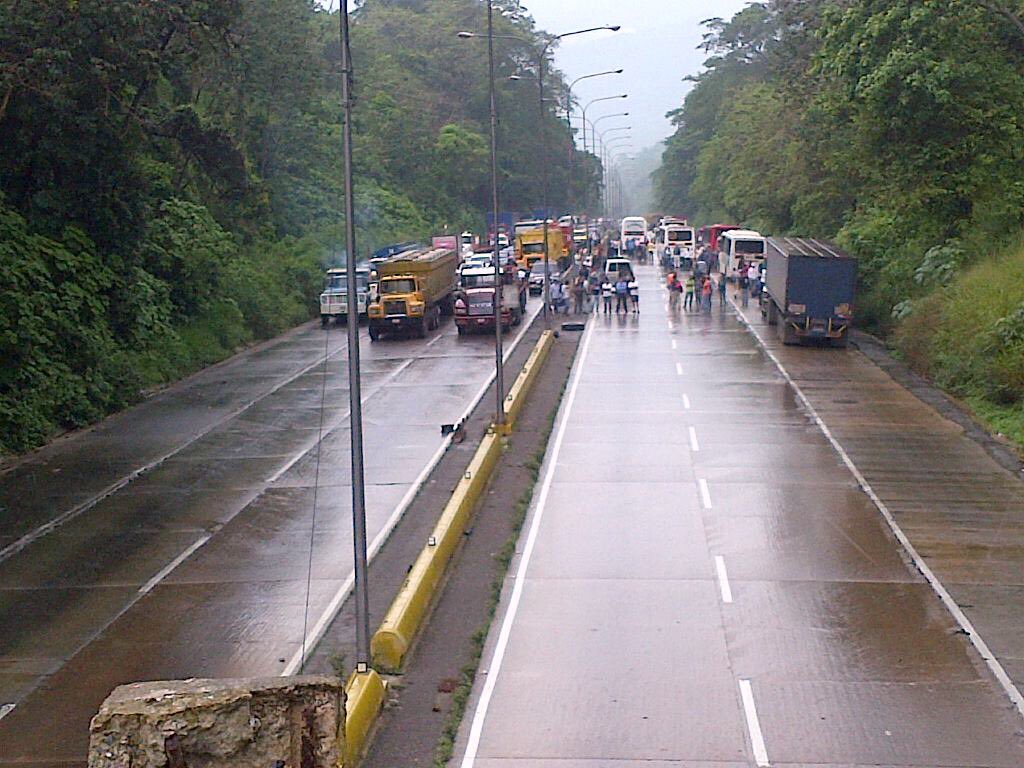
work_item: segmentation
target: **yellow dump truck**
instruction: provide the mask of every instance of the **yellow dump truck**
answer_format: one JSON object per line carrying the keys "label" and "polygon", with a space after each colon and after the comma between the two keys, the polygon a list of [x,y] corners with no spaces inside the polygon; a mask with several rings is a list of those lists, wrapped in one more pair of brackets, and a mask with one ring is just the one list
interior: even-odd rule
{"label": "yellow dump truck", "polygon": [[449,248],[427,248],[407,251],[373,262],[377,280],[377,289],[368,309],[368,329],[371,340],[376,342],[382,335],[411,332],[422,339],[428,331],[438,328],[442,314],[452,314],[453,296],[457,286],[457,270],[459,259],[457,251]]}
{"label": "yellow dump truck", "polygon": [[[544,254],[544,236],[542,226],[532,229],[520,231],[516,236],[515,247],[516,260],[521,269],[529,273],[534,263],[543,260]],[[548,259],[551,264],[558,264],[560,259],[563,255],[563,245],[564,237],[562,231],[557,224],[549,223],[548,228]]]}

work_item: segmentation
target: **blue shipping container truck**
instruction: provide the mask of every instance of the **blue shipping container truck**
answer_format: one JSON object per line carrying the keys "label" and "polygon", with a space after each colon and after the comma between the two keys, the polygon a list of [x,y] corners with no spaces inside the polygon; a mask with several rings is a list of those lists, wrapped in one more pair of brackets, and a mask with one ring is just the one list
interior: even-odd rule
{"label": "blue shipping container truck", "polygon": [[826,241],[803,238],[780,237],[767,239],[765,284],[768,293],[761,298],[761,313],[769,324],[777,327],[780,339],[786,344],[798,344],[816,340],[837,347],[846,347],[853,318],[857,273],[857,261]]}

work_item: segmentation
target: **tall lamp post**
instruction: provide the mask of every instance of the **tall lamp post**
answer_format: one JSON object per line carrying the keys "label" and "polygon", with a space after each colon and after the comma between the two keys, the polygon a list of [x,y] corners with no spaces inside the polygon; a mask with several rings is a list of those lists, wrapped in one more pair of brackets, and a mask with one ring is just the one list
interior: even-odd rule
{"label": "tall lamp post", "polygon": [[[563,38],[598,31],[608,31],[617,32],[621,27],[617,25],[605,25],[572,31],[551,36],[542,48],[537,60],[538,99],[542,152],[542,217],[544,274],[543,293],[543,313],[546,329],[550,329],[550,269],[548,249],[548,158],[549,154],[544,90],[546,57],[552,45]],[[526,38],[513,35],[494,35],[489,16],[488,36],[490,49],[494,38],[507,39],[528,42]],[[570,95],[572,85],[583,79],[611,74],[621,74],[624,70],[618,69],[586,75],[573,81],[569,88]],[[463,31],[456,33],[458,37],[466,39],[476,37],[474,32]],[[491,78],[493,91],[493,53],[492,55],[492,71]]]}
{"label": "tall lamp post", "polygon": [[366,524],[359,345],[358,302],[353,184],[352,139],[352,61],[349,40],[349,21],[346,4],[339,7],[342,69],[341,91],[343,111],[343,139],[345,206],[345,231],[347,255],[348,322],[347,326],[350,416],[350,452],[352,483],[352,506],[354,545],[354,592],[356,615],[356,672],[368,672],[370,660],[367,567],[367,543]]}
{"label": "tall lamp post", "polygon": [[[587,109],[596,103],[611,100],[628,98],[628,94],[617,94],[617,95],[595,98],[588,102],[582,109],[583,125],[583,152],[587,153],[586,128],[587,122],[586,115]],[[587,239],[588,247],[590,247],[590,237],[589,217],[585,210],[584,212],[586,223]]]}
{"label": "tall lamp post", "polygon": [[495,425],[499,431],[503,429],[505,423],[504,402],[503,345],[501,316],[502,296],[502,268],[498,237],[499,208],[498,195],[497,128],[496,89],[494,66],[493,2],[488,0],[487,10],[488,64],[489,90],[491,177],[491,191],[494,228],[494,243],[493,252],[495,284],[494,288],[493,305],[495,327],[496,399]]}

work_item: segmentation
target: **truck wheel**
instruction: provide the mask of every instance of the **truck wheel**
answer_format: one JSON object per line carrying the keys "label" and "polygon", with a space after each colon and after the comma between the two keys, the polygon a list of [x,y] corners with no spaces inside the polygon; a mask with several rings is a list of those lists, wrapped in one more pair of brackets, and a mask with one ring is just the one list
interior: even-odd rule
{"label": "truck wheel", "polygon": [[767,321],[770,326],[774,326],[778,324],[779,318],[778,308],[773,301],[769,299],[767,303]]}
{"label": "truck wheel", "polygon": [[325,328],[329,325],[330,316],[321,314],[321,328]]}
{"label": "truck wheel", "polygon": [[416,337],[421,339],[425,338],[427,334],[426,320],[425,318],[420,321],[416,327],[415,332]]}
{"label": "truck wheel", "polygon": [[464,335],[466,331],[465,327],[461,325],[457,325],[457,331],[459,336],[460,336]]}
{"label": "truck wheel", "polygon": [[784,345],[794,345],[799,344],[799,338],[796,333],[791,324],[783,319],[783,320],[778,323],[778,336]]}
{"label": "truck wheel", "polygon": [[847,348],[849,340],[849,336],[848,332],[844,332],[842,336],[838,338],[830,339],[830,346],[834,348]]}
{"label": "truck wheel", "polygon": [[380,334],[378,330],[371,324],[368,328],[368,332],[370,340],[374,342],[378,341]]}

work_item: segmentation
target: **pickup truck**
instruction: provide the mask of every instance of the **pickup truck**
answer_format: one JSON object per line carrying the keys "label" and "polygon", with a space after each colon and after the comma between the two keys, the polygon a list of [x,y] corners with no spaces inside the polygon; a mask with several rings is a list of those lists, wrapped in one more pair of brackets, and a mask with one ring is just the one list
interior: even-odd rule
{"label": "pickup truck", "polygon": [[830,243],[816,239],[782,237],[768,238],[766,250],[766,294],[762,293],[760,311],[769,324],[777,327],[779,338],[786,344],[800,344],[815,340],[839,347],[846,347],[853,320],[857,273],[857,262],[853,257],[840,251]]}

